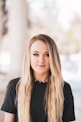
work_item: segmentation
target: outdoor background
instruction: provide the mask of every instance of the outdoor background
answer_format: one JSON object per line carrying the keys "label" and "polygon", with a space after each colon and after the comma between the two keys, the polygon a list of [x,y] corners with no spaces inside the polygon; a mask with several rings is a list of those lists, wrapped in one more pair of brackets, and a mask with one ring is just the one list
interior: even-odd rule
{"label": "outdoor background", "polygon": [[[1,107],[5,93],[8,82],[12,79],[20,76],[20,73],[22,65],[22,61],[26,43],[33,35],[41,33],[47,34],[52,37],[55,41],[58,47],[61,60],[63,77],[65,81],[67,81],[71,85],[74,97],[75,108],[76,122],[81,122],[81,0],[0,0],[0,107]],[[4,114],[1,110],[0,113],[0,122],[3,122],[4,118]]]}

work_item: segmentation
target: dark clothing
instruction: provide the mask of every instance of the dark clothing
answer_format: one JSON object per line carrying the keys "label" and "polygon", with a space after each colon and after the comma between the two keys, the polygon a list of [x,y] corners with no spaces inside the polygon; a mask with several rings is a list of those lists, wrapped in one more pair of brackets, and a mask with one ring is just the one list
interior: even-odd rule
{"label": "dark clothing", "polygon": [[[30,108],[30,112],[32,120],[32,122],[47,122],[47,116],[45,115],[44,108],[44,95],[47,83],[41,83],[38,81],[34,82],[34,83],[31,99]],[[11,80],[8,85],[7,88],[7,90],[3,104],[1,108],[2,111],[3,109],[3,111],[15,114],[16,117],[15,122],[18,122],[17,117],[17,106],[15,102],[16,98],[16,85],[19,80],[19,78],[17,78],[12,80]],[[63,118],[63,122],[69,122],[75,120],[74,104],[74,100],[71,88],[69,84],[65,82],[64,83],[64,90],[63,88],[64,96],[64,105]]]}

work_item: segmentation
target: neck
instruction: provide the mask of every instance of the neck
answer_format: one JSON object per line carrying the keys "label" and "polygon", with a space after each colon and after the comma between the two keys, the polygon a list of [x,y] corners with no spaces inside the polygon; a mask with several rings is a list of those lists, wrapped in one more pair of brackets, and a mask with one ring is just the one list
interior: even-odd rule
{"label": "neck", "polygon": [[36,81],[47,82],[48,80],[48,74],[38,74],[36,73],[34,74],[35,78]]}

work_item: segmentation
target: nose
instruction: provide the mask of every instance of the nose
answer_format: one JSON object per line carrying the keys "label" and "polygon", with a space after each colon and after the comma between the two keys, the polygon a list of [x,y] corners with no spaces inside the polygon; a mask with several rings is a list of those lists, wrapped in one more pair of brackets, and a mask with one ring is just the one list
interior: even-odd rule
{"label": "nose", "polygon": [[41,55],[39,58],[40,63],[44,63],[45,59],[44,60],[44,55]]}

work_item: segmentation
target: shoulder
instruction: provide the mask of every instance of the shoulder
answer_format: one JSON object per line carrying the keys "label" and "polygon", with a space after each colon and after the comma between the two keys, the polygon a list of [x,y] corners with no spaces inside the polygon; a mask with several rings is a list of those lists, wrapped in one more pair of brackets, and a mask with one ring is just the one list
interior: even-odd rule
{"label": "shoulder", "polygon": [[74,105],[74,99],[72,89],[70,84],[66,82],[64,82],[64,90],[63,88],[64,94],[64,105],[63,118],[63,122],[69,121],[67,122],[74,121],[75,120],[75,116]]}
{"label": "shoulder", "polygon": [[15,89],[16,86],[20,78],[19,77],[17,78],[11,79],[8,84],[7,87],[7,89]]}
{"label": "shoulder", "polygon": [[7,86],[5,95],[3,104],[2,105],[1,110],[5,111],[6,112],[16,114],[17,110],[16,101],[16,85],[18,82],[20,78],[15,78],[9,81]]}
{"label": "shoulder", "polygon": [[71,86],[68,82],[64,81],[64,91],[66,91],[71,90]]}
{"label": "shoulder", "polygon": [[65,81],[64,84],[64,89],[63,90],[64,94],[64,98],[67,100],[73,97],[72,89],[70,84]]}

